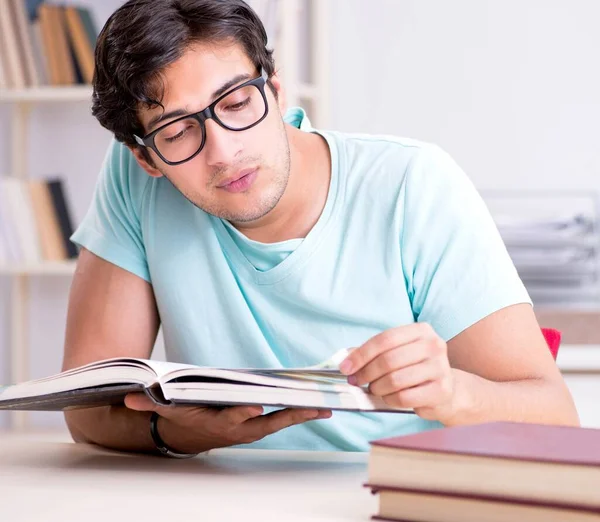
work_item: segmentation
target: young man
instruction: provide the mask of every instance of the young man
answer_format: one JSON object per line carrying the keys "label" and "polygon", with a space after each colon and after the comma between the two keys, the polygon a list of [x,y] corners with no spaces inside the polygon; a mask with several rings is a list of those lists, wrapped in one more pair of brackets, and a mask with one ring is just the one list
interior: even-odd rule
{"label": "young man", "polygon": [[142,396],[130,395],[123,406],[68,412],[66,418],[74,438],[123,450],[155,451],[159,445],[175,454],[191,454],[217,447],[251,443],[253,447],[276,448],[366,450],[371,439],[449,425],[497,420],[568,424],[579,423],[572,400],[546,346],[527,295],[484,204],[460,168],[439,148],[412,140],[317,131],[301,109],[285,110],[285,95],[275,69],[262,24],[242,0],[130,0],[111,16],[97,42],[93,113],[116,137],[108,152],[89,213],[73,237],[82,249],[71,292],[64,369],[113,356],[149,357],[161,323],[169,360],[205,365],[232,367],[283,367],[315,364],[342,348],[356,348],[340,367],[352,384],[366,385],[390,404],[414,407],[417,415],[337,413],[285,409],[267,414],[257,407],[206,408],[158,407]]}

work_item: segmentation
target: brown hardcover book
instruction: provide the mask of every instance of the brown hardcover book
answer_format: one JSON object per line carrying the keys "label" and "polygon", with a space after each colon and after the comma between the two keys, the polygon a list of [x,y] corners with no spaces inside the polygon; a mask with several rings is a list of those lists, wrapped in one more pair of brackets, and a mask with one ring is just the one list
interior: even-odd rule
{"label": "brown hardcover book", "polygon": [[72,47],[84,80],[87,83],[91,84],[93,79],[94,69],[94,50],[87,35],[86,30],[77,8],[73,7],[66,7],[64,13],[69,36]]}
{"label": "brown hardcover book", "polygon": [[569,507],[554,503],[549,503],[504,501],[492,498],[463,496],[394,489],[373,489],[379,498],[379,511],[372,519],[405,522],[502,522],[508,521],[529,522],[600,522],[600,510],[591,508],[579,508]]}
{"label": "brown hardcover book", "polygon": [[49,84],[55,86],[61,85],[63,83],[61,71],[60,59],[61,59],[58,48],[58,44],[54,35],[55,30],[53,9],[54,7],[47,4],[41,4],[38,10],[39,22],[42,36],[43,50],[48,68],[49,78]]}
{"label": "brown hardcover book", "polygon": [[38,11],[41,24],[44,47],[48,55],[48,60],[50,71],[51,85],[72,85],[76,83],[75,69],[68,41],[66,25],[63,8],[58,6],[43,3],[40,6]]}
{"label": "brown hardcover book", "polygon": [[59,261],[67,259],[67,253],[63,241],[62,233],[57,216],[55,212],[50,190],[46,182],[42,180],[29,180],[28,183],[33,205],[34,214],[42,248],[42,254],[45,260],[52,261]]}
{"label": "brown hardcover book", "polygon": [[372,442],[369,464],[369,484],[428,492],[438,492],[555,503],[600,508],[600,430],[520,423],[498,422],[476,425],[445,428],[406,436],[383,439]]}

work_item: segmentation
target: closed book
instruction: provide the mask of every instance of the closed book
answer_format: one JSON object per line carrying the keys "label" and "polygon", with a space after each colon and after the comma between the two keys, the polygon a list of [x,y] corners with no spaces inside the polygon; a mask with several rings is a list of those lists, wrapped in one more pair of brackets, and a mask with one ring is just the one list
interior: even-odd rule
{"label": "closed book", "polygon": [[15,20],[15,28],[19,42],[20,56],[28,86],[36,87],[40,85],[40,77],[39,72],[36,66],[33,49],[33,43],[31,33],[29,17],[27,12],[25,3],[21,0],[12,0],[13,19]]}
{"label": "closed book", "polygon": [[14,222],[14,218],[12,214],[11,207],[9,190],[6,186],[5,179],[0,176],[0,237],[4,244],[7,264],[17,264],[23,261],[24,255],[21,250],[20,242]]}
{"label": "closed book", "polygon": [[11,4],[12,0],[0,0],[0,48],[2,48],[4,71],[7,78],[7,82],[10,88],[21,89],[27,86],[25,66],[21,59],[20,40],[17,31],[17,25]]}
{"label": "closed book", "polygon": [[39,5],[38,15],[39,23],[42,39],[42,48],[47,66],[48,76],[48,84],[54,86],[58,86],[64,83],[62,75],[60,62],[63,57],[59,51],[58,42],[54,35],[56,30],[54,19],[55,19],[53,12],[54,6],[46,4]]}
{"label": "closed book", "polygon": [[74,231],[72,218],[63,181],[59,178],[48,180],[47,184],[49,189],[55,212],[60,228],[64,246],[68,258],[73,258],[77,257],[78,253],[77,247],[70,239]]}
{"label": "closed book", "polygon": [[8,233],[16,238],[19,243],[19,249],[21,256],[20,262],[31,264],[35,264],[42,261],[42,255],[40,242],[35,220],[32,200],[27,185],[22,181],[11,177],[7,177],[0,180],[2,187],[0,193],[3,201],[0,203],[6,205],[6,212],[8,219]]}
{"label": "closed book", "polygon": [[78,6],[77,9],[78,13],[83,24],[84,28],[92,49],[96,49],[95,48],[98,36],[98,30],[97,25],[95,21],[89,8]]}
{"label": "closed book", "polygon": [[595,429],[507,422],[497,422],[437,429],[411,435],[383,439],[372,442],[369,459],[368,483],[379,486],[441,493],[462,494],[600,508],[600,430]]}
{"label": "closed book", "polygon": [[93,79],[94,69],[94,50],[91,43],[82,20],[78,9],[74,7],[66,7],[64,13],[70,42],[81,74],[85,83],[91,84]]}
{"label": "closed book", "polygon": [[0,40],[0,89],[9,89],[9,82],[7,74],[5,70],[6,66],[5,62],[6,60],[3,55],[3,46]]}
{"label": "closed book", "polygon": [[61,261],[67,259],[67,254],[58,219],[54,207],[48,184],[43,180],[29,180],[28,185],[33,205],[33,209],[41,246],[43,258],[47,261]]}
{"label": "closed book", "polygon": [[378,495],[379,509],[373,520],[382,520],[404,522],[503,522],[509,521],[530,522],[600,522],[600,510],[592,508],[567,506],[555,503],[544,503],[532,501],[516,501],[512,499],[499,499],[495,498],[445,494],[395,489],[385,489],[374,488],[373,492]]}
{"label": "closed book", "polygon": [[50,85],[50,77],[47,58],[44,48],[41,25],[39,18],[30,23],[30,32],[32,43],[32,47],[35,65],[38,72],[41,85]]}
{"label": "closed book", "polygon": [[68,39],[63,7],[42,3],[39,8],[39,17],[41,25],[44,46],[44,50],[47,54],[50,76],[50,81],[52,85],[72,85],[76,83],[76,77],[75,68]]}

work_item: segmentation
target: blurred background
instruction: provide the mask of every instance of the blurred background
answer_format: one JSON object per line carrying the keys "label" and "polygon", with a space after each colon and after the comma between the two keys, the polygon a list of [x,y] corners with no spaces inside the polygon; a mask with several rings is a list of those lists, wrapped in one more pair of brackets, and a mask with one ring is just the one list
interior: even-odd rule
{"label": "blurred background", "polygon": [[[576,400],[583,425],[600,427],[600,258],[599,253],[600,135],[600,33],[597,29],[600,3],[594,0],[274,0],[252,0],[252,4],[265,23],[291,105],[303,105],[315,127],[345,131],[406,136],[439,144],[457,160],[485,198],[521,275],[532,296],[541,324],[564,332],[558,363]],[[66,1],[0,0],[0,384],[42,377],[60,371],[69,287],[76,255],[66,238],[82,219],[88,207],[110,136],[91,116],[89,106],[95,36],[122,0],[70,0]],[[0,414],[0,429],[64,430],[61,413]],[[154,356],[164,357],[160,338]]]}

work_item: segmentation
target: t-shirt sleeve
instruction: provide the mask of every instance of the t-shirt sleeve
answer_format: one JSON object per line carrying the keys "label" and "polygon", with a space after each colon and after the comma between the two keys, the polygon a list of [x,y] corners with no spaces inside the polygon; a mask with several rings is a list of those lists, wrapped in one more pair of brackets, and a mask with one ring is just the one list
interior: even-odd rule
{"label": "t-shirt sleeve", "polygon": [[151,283],[147,262],[140,218],[140,208],[145,188],[151,178],[141,169],[127,147],[113,139],[107,152],[95,189],[92,202],[83,220],[70,239],[75,243],[100,257],[146,280]]}
{"label": "t-shirt sleeve", "polygon": [[515,268],[491,215],[484,202],[467,176],[447,153],[435,146],[426,146],[418,153],[406,173],[403,189],[404,201],[401,235],[401,252],[404,272],[415,319],[419,322],[428,322],[443,339],[448,340],[490,314],[513,304],[532,302]]}

